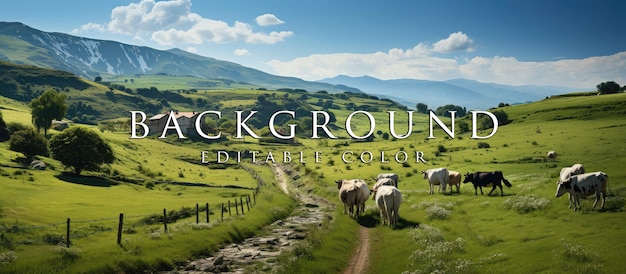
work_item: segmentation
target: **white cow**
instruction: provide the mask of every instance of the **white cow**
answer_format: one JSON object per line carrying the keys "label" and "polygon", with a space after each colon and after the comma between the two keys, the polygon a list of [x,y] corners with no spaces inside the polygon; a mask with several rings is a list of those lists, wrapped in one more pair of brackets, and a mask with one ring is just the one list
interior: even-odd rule
{"label": "white cow", "polygon": [[548,151],[547,154],[547,161],[556,161],[557,153],[554,151]]}
{"label": "white cow", "polygon": [[[355,179],[349,180],[342,179],[336,181],[337,186],[339,190],[339,196],[344,205],[344,213],[346,213],[348,207],[348,212],[351,217],[355,217],[359,216],[359,214],[364,212],[366,199],[369,199],[370,191],[367,185],[364,181],[359,179]],[[356,206],[356,212],[354,212],[353,206]]]}
{"label": "white cow", "polygon": [[446,189],[446,185],[448,184],[449,178],[449,171],[444,167],[440,168],[429,169],[425,171],[422,171],[423,175],[424,175],[423,179],[428,179],[430,186],[430,190],[429,194],[433,194],[434,193],[433,189],[434,185],[441,185],[444,193],[445,193]]}
{"label": "white cow", "polygon": [[381,221],[383,225],[387,222],[387,225],[391,227],[395,227],[399,218],[399,208],[402,201],[402,194],[396,187],[392,186],[383,185],[378,188],[375,195],[375,201],[378,206],[380,210]]}
{"label": "white cow", "polygon": [[577,175],[573,175],[566,180],[558,184],[557,188],[556,197],[559,197],[569,192],[571,198],[570,203],[572,199],[574,203],[574,210],[580,209],[580,196],[588,196],[596,193],[596,199],[593,205],[594,209],[602,194],[602,199],[603,199],[601,208],[604,208],[606,197],[606,189],[608,185],[608,175],[603,172],[595,172],[593,173],[588,173]]}
{"label": "white cow", "polygon": [[359,192],[357,195],[356,206],[357,204],[357,216],[358,216],[363,213],[364,213],[365,207],[365,203],[369,197],[370,195],[370,190],[365,181],[359,179],[355,179],[355,183],[358,188],[359,188]]}
{"label": "white cow", "polygon": [[376,178],[374,178],[375,181],[379,181],[381,179],[385,178],[389,178],[393,180],[395,188],[396,187],[398,187],[398,183],[399,179],[398,175],[395,173],[379,173]]}
{"label": "white cow", "polygon": [[566,180],[571,176],[576,175],[583,174],[585,173],[585,169],[583,165],[581,164],[575,164],[570,167],[566,167],[561,169],[560,174],[559,181],[557,181],[557,184]]}
{"label": "white cow", "polygon": [[[585,173],[585,169],[583,165],[581,164],[575,164],[570,167],[566,167],[561,169],[559,179],[557,182],[557,184],[566,180],[571,176]],[[573,200],[573,196],[568,194],[569,198],[569,206],[571,209],[571,205],[574,201]]]}
{"label": "white cow", "polygon": [[384,185],[393,186],[397,187],[396,182],[391,178],[379,178],[376,183],[373,185],[372,190],[374,192],[376,191],[378,187]]}

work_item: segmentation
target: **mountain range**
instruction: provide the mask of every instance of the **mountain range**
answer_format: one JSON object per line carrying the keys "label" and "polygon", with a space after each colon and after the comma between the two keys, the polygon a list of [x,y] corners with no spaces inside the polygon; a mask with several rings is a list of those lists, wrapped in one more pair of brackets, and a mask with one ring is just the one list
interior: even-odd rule
{"label": "mountain range", "polygon": [[232,81],[250,84],[263,88],[272,89],[287,88],[314,91],[325,90],[329,92],[361,92],[391,99],[412,108],[418,103],[425,103],[432,109],[447,104],[454,104],[473,109],[484,109],[497,106],[500,102],[512,104],[539,100],[551,95],[579,91],[580,89],[561,87],[535,86],[514,86],[480,82],[464,79],[456,79],[445,81],[435,81],[410,79],[382,80],[367,76],[359,77],[339,76],[315,82],[292,77],[278,76],[234,63],[194,54],[179,49],[161,50],[111,41],[86,38],[62,33],[41,31],[17,22],[0,22],[0,60],[66,71],[90,79],[102,75],[126,75],[149,74],[186,75],[208,79],[227,79]]}
{"label": "mountain range", "polygon": [[417,103],[423,103],[432,109],[448,104],[458,105],[471,109],[485,109],[496,107],[500,103],[512,104],[529,102],[543,99],[552,95],[581,91],[581,89],[555,86],[538,86],[530,85],[516,86],[485,83],[464,79],[455,79],[444,81],[435,81],[408,79],[382,80],[368,76],[352,77],[342,75],[332,78],[328,78],[320,81],[332,84],[339,83],[357,88],[369,94],[391,99],[410,107],[415,107]]}
{"label": "mountain range", "polygon": [[11,62],[67,71],[86,78],[91,79],[101,75],[165,74],[174,75],[187,75],[209,79],[224,79],[256,85],[263,88],[274,89],[282,88],[303,89],[311,91],[325,90],[331,92],[362,92],[356,89],[324,83],[306,81],[293,77],[278,76],[230,62],[219,60],[190,53],[179,49],[159,50],[147,47],[130,45],[113,41],[101,40],[80,37],[62,33],[46,32],[32,28],[22,23],[10,22],[0,22],[0,59]]}

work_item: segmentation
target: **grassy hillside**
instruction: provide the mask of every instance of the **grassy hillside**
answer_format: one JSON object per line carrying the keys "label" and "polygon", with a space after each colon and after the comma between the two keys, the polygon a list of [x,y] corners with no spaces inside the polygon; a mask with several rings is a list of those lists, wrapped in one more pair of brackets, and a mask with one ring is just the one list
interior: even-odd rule
{"label": "grassy hillside", "polygon": [[[378,210],[370,199],[368,203],[369,212],[357,222],[370,228],[371,258],[371,273],[428,272],[439,270],[455,273],[583,272],[588,273],[622,273],[626,267],[618,252],[626,249],[626,245],[616,240],[624,237],[624,212],[626,189],[623,182],[626,172],[623,168],[626,138],[624,134],[626,125],[623,119],[626,94],[615,95],[553,98],[534,103],[503,108],[513,123],[500,127],[495,136],[486,140],[472,140],[468,134],[460,134],[454,139],[438,137],[427,141],[423,136],[400,141],[352,144],[339,150],[370,151],[420,150],[424,152],[427,163],[382,163],[377,159],[369,164],[359,163],[343,164],[339,157],[330,153],[335,165],[324,164],[315,166],[313,171],[320,179],[313,188],[330,199],[337,200],[334,180],[341,178],[371,178],[380,172],[397,172],[400,176],[399,188],[403,194],[403,203],[400,210],[401,222],[396,230],[379,226]],[[587,172],[604,171],[610,176],[610,190],[605,209],[591,209],[595,196],[581,200],[583,210],[576,212],[567,208],[568,198],[555,198],[556,183],[560,169],[575,163],[584,163]],[[490,188],[485,189],[485,195],[474,195],[472,184],[462,185],[461,193],[428,195],[428,182],[420,176],[423,169],[443,167],[464,173],[468,172],[501,170],[514,187],[504,189],[504,196],[486,196]],[[332,247],[324,243],[319,245],[322,250],[294,265],[290,269],[306,266],[315,270],[302,272],[313,273],[325,268],[312,263],[333,251]],[[555,150],[559,154],[557,162],[544,162],[544,156],[548,150]],[[440,145],[448,150],[436,156]],[[480,142],[488,144],[490,148],[478,148]],[[341,238],[341,232],[330,233]]]}

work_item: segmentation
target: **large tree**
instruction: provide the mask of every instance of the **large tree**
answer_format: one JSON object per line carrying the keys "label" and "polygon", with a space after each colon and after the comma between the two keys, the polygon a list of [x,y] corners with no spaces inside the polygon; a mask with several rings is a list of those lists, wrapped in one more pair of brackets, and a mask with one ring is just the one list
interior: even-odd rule
{"label": "large tree", "polygon": [[422,103],[417,103],[416,105],[416,109],[418,113],[428,114],[428,106],[426,104]]}
{"label": "large tree", "polygon": [[598,90],[599,94],[611,94],[620,92],[620,85],[613,81],[609,81],[607,82],[603,82],[599,84],[596,86]]}
{"label": "large tree", "polygon": [[53,158],[58,160],[66,166],[71,168],[74,174],[79,175],[84,170],[97,170],[101,164],[109,164],[113,162],[115,158],[112,148],[95,131],[85,128],[76,126],[65,130],[61,133],[56,135],[50,140],[49,147]]}
{"label": "large tree", "polygon": [[28,162],[32,160],[34,156],[39,155],[48,155],[47,142],[44,136],[37,132],[31,127],[29,127],[26,129],[20,130],[12,133],[9,142],[9,149],[13,151],[19,152],[23,154]]}
{"label": "large tree", "polygon": [[42,95],[34,99],[30,103],[33,123],[38,132],[42,127],[44,130],[44,135],[46,135],[48,130],[52,125],[52,119],[60,120],[67,115],[68,106],[65,102],[66,96],[57,92],[56,90],[49,88]]}

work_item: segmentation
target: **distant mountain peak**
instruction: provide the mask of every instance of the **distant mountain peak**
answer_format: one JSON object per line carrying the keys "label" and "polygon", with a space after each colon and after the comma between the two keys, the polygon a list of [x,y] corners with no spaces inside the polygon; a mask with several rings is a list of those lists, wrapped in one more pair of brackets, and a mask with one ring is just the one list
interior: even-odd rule
{"label": "distant mountain peak", "polygon": [[123,75],[150,74],[189,75],[209,79],[227,79],[237,82],[247,83],[266,88],[284,88],[303,89],[311,91],[325,90],[331,92],[351,91],[360,92],[358,89],[324,83],[305,81],[299,78],[278,76],[230,62],[202,56],[176,48],[165,50],[159,50],[143,46],[130,45],[113,41],[85,38],[62,33],[47,32],[38,30],[18,22],[0,22],[0,59],[20,64],[24,64],[67,71],[89,79],[102,75]]}

